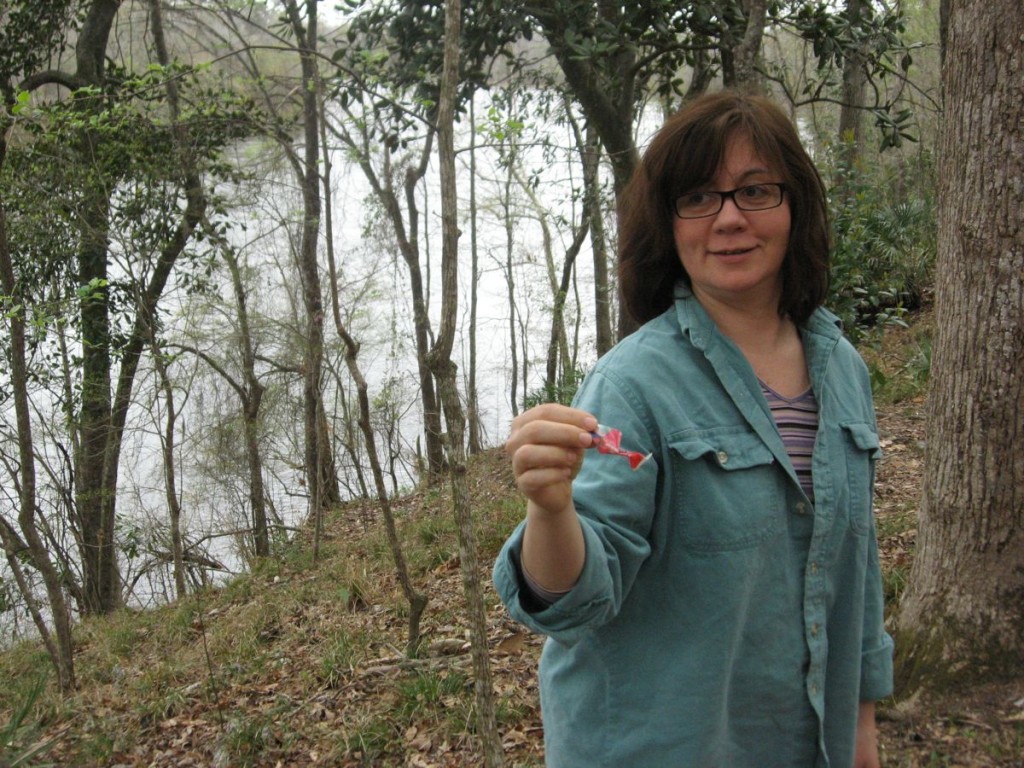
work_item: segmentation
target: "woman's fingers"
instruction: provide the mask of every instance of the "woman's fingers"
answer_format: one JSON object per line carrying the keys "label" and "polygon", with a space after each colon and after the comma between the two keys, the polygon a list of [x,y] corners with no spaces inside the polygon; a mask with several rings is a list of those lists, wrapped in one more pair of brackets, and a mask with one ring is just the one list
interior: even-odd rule
{"label": "woman's fingers", "polygon": [[510,455],[514,455],[517,450],[526,445],[543,445],[560,446],[567,449],[576,449],[589,446],[592,441],[590,434],[597,426],[597,419],[586,412],[560,405],[548,403],[540,405],[514,418],[506,448]]}
{"label": "woman's fingers", "polygon": [[518,476],[527,472],[548,469],[570,469],[579,461],[583,448],[570,449],[557,445],[547,444],[525,443],[512,454],[512,465],[514,473]]}
{"label": "woman's fingers", "polygon": [[553,511],[564,509],[571,498],[572,481],[582,464],[584,449],[592,445],[593,439],[590,433],[597,427],[597,420],[586,412],[556,404],[543,404],[521,414],[514,420],[506,446],[518,487],[522,493],[540,507]]}

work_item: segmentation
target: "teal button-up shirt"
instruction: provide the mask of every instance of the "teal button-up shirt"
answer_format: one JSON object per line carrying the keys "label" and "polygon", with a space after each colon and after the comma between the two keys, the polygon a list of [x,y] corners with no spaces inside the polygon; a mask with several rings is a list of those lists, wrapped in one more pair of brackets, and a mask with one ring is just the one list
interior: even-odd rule
{"label": "teal button-up shirt", "polygon": [[753,371],[736,346],[721,333],[686,288],[679,287],[674,307],[623,341],[600,360],[579,391],[576,405],[623,432],[623,447],[654,453],[635,473],[622,458],[589,452],[573,489],[585,539],[587,559],[576,587],[547,608],[531,605],[518,565],[522,525],[508,539],[493,569],[496,588],[514,618],[547,637],[539,672],[547,764],[553,768],[847,768],[852,764],[859,702],[888,696],[892,685],[892,644],[883,627],[883,599],[872,509],[872,488],[879,445],[866,367],[829,312],[818,310],[801,331],[810,378],[819,406],[819,427],[813,454],[814,504],[803,493]]}

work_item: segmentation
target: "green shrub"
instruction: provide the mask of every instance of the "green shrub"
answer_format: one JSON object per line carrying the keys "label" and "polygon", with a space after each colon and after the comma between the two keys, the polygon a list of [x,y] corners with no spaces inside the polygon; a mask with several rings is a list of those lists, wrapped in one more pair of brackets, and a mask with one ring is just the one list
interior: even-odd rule
{"label": "green shrub", "polygon": [[856,343],[875,326],[901,322],[904,312],[919,307],[931,281],[936,251],[936,221],[932,193],[926,189],[907,189],[900,181],[901,168],[886,170],[880,167],[872,170],[856,169],[853,173],[837,167],[835,175],[843,181],[829,190],[833,237],[830,294],[826,304],[842,319],[847,334]]}
{"label": "green shrub", "polygon": [[528,393],[524,399],[523,406],[525,410],[540,404],[552,402],[570,406],[580,384],[584,380],[585,373],[579,366],[571,372],[567,373],[563,379],[551,385],[546,384]]}

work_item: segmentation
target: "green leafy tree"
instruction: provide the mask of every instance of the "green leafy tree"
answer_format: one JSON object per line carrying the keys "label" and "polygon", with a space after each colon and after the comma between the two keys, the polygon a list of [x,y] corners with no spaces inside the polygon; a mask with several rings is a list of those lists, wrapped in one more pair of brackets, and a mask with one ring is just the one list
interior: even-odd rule
{"label": "green leafy tree", "polygon": [[[854,56],[858,71],[871,82],[888,74],[905,72],[910,60],[900,46],[901,20],[899,13],[849,13],[819,0],[692,0],[684,3],[660,0],[624,4],[603,0],[514,1],[510,2],[480,2],[463,11],[461,42],[464,79],[460,89],[460,104],[477,88],[492,85],[487,75],[498,61],[515,70],[528,64],[514,54],[517,43],[543,37],[571,96],[579,105],[587,123],[595,132],[611,169],[616,196],[625,186],[637,163],[636,125],[645,105],[654,99],[668,108],[708,88],[717,76],[728,86],[762,91],[770,83],[783,90],[794,104],[840,100],[844,61]],[[358,51],[378,51],[388,66],[388,80],[416,90],[421,98],[435,104],[443,33],[440,1],[391,0],[384,3],[350,0],[353,15],[348,40]],[[762,61],[762,39],[767,28],[788,30],[812,47],[817,64],[810,76],[794,83],[786,71]],[[893,111],[891,100],[883,98],[870,105],[889,143],[897,144],[909,135],[910,113]],[[629,318],[619,317],[620,335],[632,328]]]}
{"label": "green leafy tree", "polygon": [[107,50],[119,3],[112,0],[93,0],[82,7],[72,69],[42,69],[24,76],[21,90],[41,93],[43,86],[56,87],[58,95],[48,102],[36,97],[19,114],[19,141],[9,154],[19,173],[4,177],[7,206],[11,214],[12,255],[16,272],[41,277],[32,286],[62,285],[63,320],[75,336],[68,358],[67,387],[62,404],[68,419],[75,474],[73,523],[81,561],[80,609],[91,614],[113,610],[121,600],[115,531],[118,469],[123,435],[138,366],[159,319],[160,302],[176,274],[188,283],[185,266],[208,259],[211,251],[202,242],[203,226],[214,213],[200,175],[225,171],[216,161],[219,148],[246,129],[245,109],[229,95],[207,89],[167,60],[137,75],[108,63]]}

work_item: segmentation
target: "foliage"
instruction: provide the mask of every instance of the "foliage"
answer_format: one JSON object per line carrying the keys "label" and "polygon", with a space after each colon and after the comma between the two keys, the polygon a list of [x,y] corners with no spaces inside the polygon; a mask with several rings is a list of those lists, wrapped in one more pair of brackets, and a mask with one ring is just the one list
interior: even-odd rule
{"label": "foliage", "polygon": [[887,195],[886,191],[897,186],[889,172],[879,168],[868,171],[858,168],[851,172],[841,171],[838,175],[845,181],[830,190],[830,207],[833,217],[833,244],[829,306],[843,321],[847,332],[855,342],[860,340],[872,327],[900,321],[906,310],[919,307],[929,285],[937,248],[934,201],[925,190],[910,190],[911,197],[901,199]]}
{"label": "foliage", "polygon": [[524,399],[524,409],[528,409],[536,405],[549,402],[559,403],[565,405],[571,405],[577,391],[585,376],[585,371],[581,368],[577,368],[553,385],[545,385],[529,392]]}
{"label": "foliage", "polygon": [[[178,79],[185,98],[195,106],[184,112],[181,119],[194,127],[189,151],[202,160],[201,168],[219,180],[234,180],[238,176],[219,156],[226,144],[251,132],[250,105],[232,94],[203,84],[194,71],[151,67],[139,77],[114,69],[108,90],[81,89],[72,100],[22,109],[15,120],[17,141],[13,142],[0,173],[0,183],[19,291],[27,315],[33,383],[45,386],[62,377],[59,335],[66,331],[74,335],[81,319],[77,311],[88,303],[107,302],[111,312],[110,342],[113,352],[126,343],[137,303],[161,248],[175,237],[185,182],[182,162],[173,145],[174,128],[163,117],[166,78]],[[74,254],[81,250],[86,233],[97,234],[89,215],[88,189],[109,189],[105,238],[123,266],[107,279],[94,278],[82,284]],[[215,198],[212,213],[176,275],[185,288],[200,288],[209,274],[212,251],[225,226],[217,218],[227,213]]]}
{"label": "foliage", "polygon": [[43,68],[52,56],[62,50],[78,4],[77,0],[49,0],[42,2],[35,0],[0,0],[0,18],[3,22],[0,26],[0,83],[5,103],[11,103],[14,99],[14,81],[36,72]]}
{"label": "foliage", "polygon": [[[864,3],[858,24],[854,25],[846,14],[836,12],[834,4],[821,2],[793,3],[776,3],[771,4],[770,17],[775,23],[786,26],[810,44],[816,63],[816,71],[803,86],[800,94],[789,94],[796,101],[813,101],[823,93],[839,91],[844,63],[852,54],[863,57],[868,80],[873,83],[877,101],[869,106],[882,139],[879,150],[901,146],[904,141],[917,141],[913,131],[914,111],[897,105],[895,99],[885,97],[884,81],[905,79],[914,61],[914,54],[920,44],[906,42],[906,20],[903,8],[898,4],[893,8]],[[784,73],[776,72],[777,79],[784,80]]]}
{"label": "foliage", "polygon": [[[414,2],[407,0],[346,0],[350,14],[345,37],[333,57],[347,72],[337,82],[343,105],[354,87],[362,91],[377,83],[385,82],[398,91],[411,93],[411,103],[423,106],[431,120],[439,100],[444,24],[444,1]],[[512,60],[510,44],[521,30],[519,18],[508,12],[507,4],[494,0],[462,4],[463,15],[458,109],[461,113],[471,92],[486,86],[496,57]],[[378,102],[382,114],[389,110],[400,123],[405,120],[404,107],[383,99]],[[353,82],[347,75],[355,72],[359,77]]]}
{"label": "foliage", "polygon": [[931,368],[932,344],[930,334],[917,334],[903,363],[895,370],[887,370],[884,365],[867,356],[872,388],[876,402],[896,403],[916,398],[922,398],[927,392]]}

